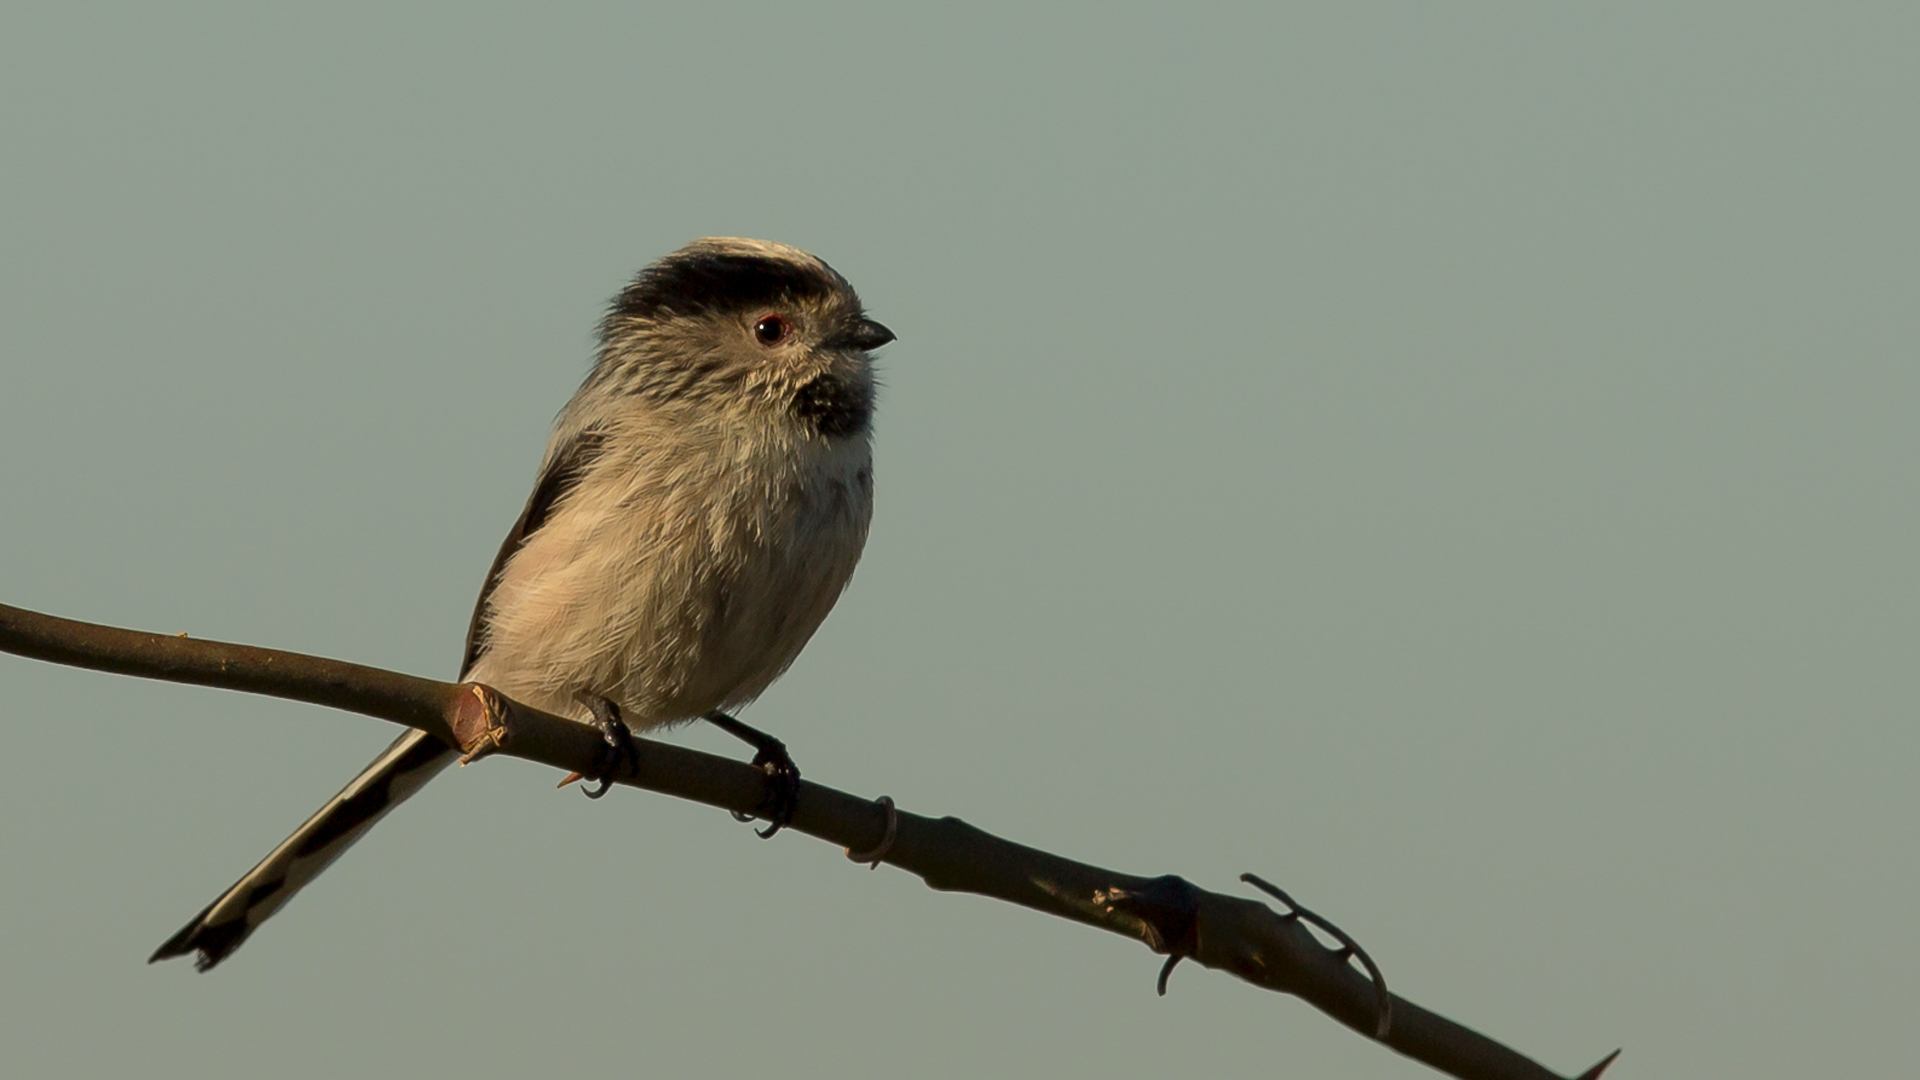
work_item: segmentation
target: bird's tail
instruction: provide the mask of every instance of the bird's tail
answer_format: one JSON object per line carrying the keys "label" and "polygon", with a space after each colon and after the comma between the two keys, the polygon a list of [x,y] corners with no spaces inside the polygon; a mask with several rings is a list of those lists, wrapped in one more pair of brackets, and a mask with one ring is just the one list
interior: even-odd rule
{"label": "bird's tail", "polygon": [[364,834],[378,820],[455,760],[455,752],[429,734],[415,729],[401,736],[340,792],[271,853],[156,951],[149,963],[198,951],[197,970],[208,971],[241,945],[247,936]]}

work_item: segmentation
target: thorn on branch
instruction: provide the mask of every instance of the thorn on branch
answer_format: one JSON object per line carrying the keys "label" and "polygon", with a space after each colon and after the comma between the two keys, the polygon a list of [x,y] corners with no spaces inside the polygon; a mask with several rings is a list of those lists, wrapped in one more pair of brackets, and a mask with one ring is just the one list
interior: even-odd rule
{"label": "thorn on branch", "polygon": [[1376,1008],[1375,1039],[1384,1041],[1391,1029],[1392,1017],[1392,999],[1379,968],[1354,939],[1329,921],[1298,904],[1282,890],[1251,873],[1242,873],[1241,880],[1277,899],[1289,909],[1285,918],[1303,920],[1323,930],[1341,942],[1342,948],[1333,952],[1344,961],[1351,957],[1358,958],[1368,974],[1375,988]]}
{"label": "thorn on branch", "polygon": [[1589,1070],[1581,1075],[1577,1080],[1598,1080],[1606,1069],[1622,1054],[1622,1048],[1610,1053]]}
{"label": "thorn on branch", "polygon": [[1169,956],[1162,968],[1157,979],[1157,994],[1162,997],[1166,996],[1168,981],[1171,973],[1181,960],[1185,958],[1183,954],[1176,953]]}
{"label": "thorn on branch", "polygon": [[897,837],[899,818],[894,801],[890,796],[882,795],[874,801],[886,811],[886,820],[883,836],[879,843],[870,851],[855,853],[850,847],[845,849],[847,858],[855,863],[868,863],[870,869],[876,869],[890,851]]}
{"label": "thorn on branch", "polygon": [[1158,994],[1164,996],[1169,975],[1179,960],[1197,952],[1199,930],[1199,891],[1190,883],[1174,874],[1148,880],[1141,888],[1131,890],[1115,887],[1095,891],[1093,899],[1096,904],[1138,920],[1146,932],[1146,944],[1155,952],[1169,955],[1157,981]]}

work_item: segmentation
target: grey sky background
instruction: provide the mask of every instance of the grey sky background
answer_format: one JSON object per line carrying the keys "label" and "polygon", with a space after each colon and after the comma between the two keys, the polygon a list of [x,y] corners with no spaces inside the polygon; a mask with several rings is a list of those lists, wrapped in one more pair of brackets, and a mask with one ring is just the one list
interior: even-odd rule
{"label": "grey sky background", "polygon": [[[1920,279],[1919,9],[1903,5],[1334,5],[1302,7],[541,5],[96,6],[7,4],[0,30],[0,600],[85,619],[290,648],[448,678],[481,574],[529,488],[550,419],[583,375],[601,306],[638,267],[699,234],[761,235],[810,248],[842,270],[901,339],[884,352],[875,530],[854,585],[793,672],[745,715],[788,740],[808,776],[1079,858],[1232,891],[1246,869],[1276,881],[1362,939],[1400,992],[1571,1073],[1624,1044],[1618,1077],[1905,1075],[1920,1067],[1917,821]],[[0,658],[0,1070],[11,1076],[918,1076],[1428,1076],[1303,1005],[1188,966],[1155,998],[1156,956],[1089,929],[857,867],[802,836],[761,843],[721,813],[631,791],[589,804],[533,765],[499,760],[449,776],[382,826],[213,975],[144,958],[393,737],[385,724],[320,709]]]}

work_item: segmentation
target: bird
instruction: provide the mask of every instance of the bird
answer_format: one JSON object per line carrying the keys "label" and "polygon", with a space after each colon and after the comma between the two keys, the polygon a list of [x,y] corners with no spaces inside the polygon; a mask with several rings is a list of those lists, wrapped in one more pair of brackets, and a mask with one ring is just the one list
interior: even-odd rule
{"label": "bird", "polygon": [[[531,495],[488,570],[470,622],[459,675],[530,706],[600,727],[606,738],[596,797],[634,752],[628,732],[706,720],[751,743],[768,778],[765,837],[791,817],[799,776],[781,742],[740,722],[729,712],[755,699],[791,665],[846,588],[864,547],[873,505],[871,432],[876,386],[872,353],[896,336],[868,315],[850,283],[820,258],[783,243],[711,236],[692,242],[642,269],[613,300],[599,327],[599,346],[586,379],[558,415]],[[403,734],[272,852],[157,950],[149,962],[197,953],[196,969],[210,971],[385,815],[457,759],[459,752],[424,731]]]}

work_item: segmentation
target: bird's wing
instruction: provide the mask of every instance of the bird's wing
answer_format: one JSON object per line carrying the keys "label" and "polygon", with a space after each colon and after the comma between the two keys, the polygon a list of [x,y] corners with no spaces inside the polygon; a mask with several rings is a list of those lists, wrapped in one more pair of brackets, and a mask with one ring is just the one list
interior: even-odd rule
{"label": "bird's wing", "polygon": [[576,487],[587,470],[603,449],[607,435],[601,430],[589,429],[578,434],[551,454],[522,513],[502,543],[483,583],[470,622],[460,671],[463,678],[473,667],[485,646],[488,604],[509,560],[546,521],[559,501]]}

